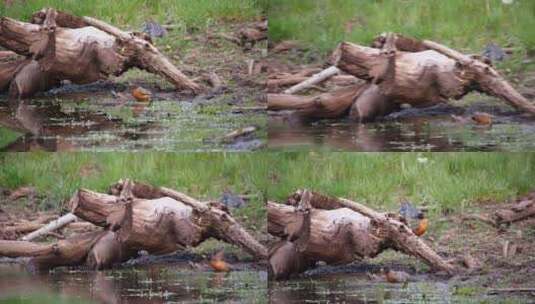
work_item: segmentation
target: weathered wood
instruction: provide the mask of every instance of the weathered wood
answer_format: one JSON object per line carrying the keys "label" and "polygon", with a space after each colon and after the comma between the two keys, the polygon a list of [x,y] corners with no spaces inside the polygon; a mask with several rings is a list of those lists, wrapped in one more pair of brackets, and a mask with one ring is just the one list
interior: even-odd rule
{"label": "weathered wood", "polygon": [[339,89],[335,91],[314,96],[300,96],[284,94],[267,94],[268,110],[274,111],[289,110],[294,110],[301,116],[315,118],[335,118],[340,117],[346,114],[356,98],[366,89],[368,85],[354,85]]}
{"label": "weathered wood", "polygon": [[195,224],[198,219],[193,216],[192,208],[179,201],[166,197],[148,200],[142,199],[135,199],[131,201],[121,201],[113,196],[109,196],[87,190],[80,190],[72,204],[72,213],[80,218],[99,226],[106,227],[113,231],[119,231],[118,235],[126,248],[144,249],[153,254],[161,254],[173,252],[182,248],[195,246],[209,237],[208,227]]}
{"label": "weathered wood", "polygon": [[[382,93],[395,103],[406,103],[416,106],[433,102],[445,102],[448,98],[459,99],[468,92],[471,80],[459,77],[460,73],[455,61],[437,52],[428,50],[416,53],[397,51],[394,55],[395,64],[394,77],[388,88],[382,88]],[[379,49],[362,46],[346,42],[342,42],[336,51],[337,55],[336,65],[343,71],[359,78],[370,82],[379,75],[383,73],[388,65],[388,59]]]}
{"label": "weathered wood", "polygon": [[522,220],[529,217],[535,217],[535,200],[522,200],[512,207],[507,209],[502,209],[498,210],[494,213],[494,217],[498,225],[503,224],[507,224],[518,221]]}
{"label": "weathered wood", "polygon": [[[183,193],[164,187],[157,187],[133,181],[131,190],[134,197],[148,200],[162,198],[166,197],[171,198],[192,208],[192,216],[196,219],[192,221],[201,228],[210,232],[210,236],[236,245],[242,248],[257,258],[264,259],[267,257],[267,249],[253,237],[219,204],[214,205],[199,201]],[[126,181],[120,181],[114,185],[110,189],[112,193],[120,193]]]}
{"label": "weathered wood", "polygon": [[23,241],[0,241],[0,256],[33,256],[32,265],[37,269],[47,269],[58,266],[87,264],[91,269],[104,269],[135,256],[139,250],[145,250],[152,254],[161,254],[170,253],[183,248],[196,246],[206,239],[213,237],[239,246],[258,258],[267,258],[267,249],[253,238],[228,212],[222,204],[201,202],[184,194],[168,188],[159,188],[126,180],[118,183],[111,188],[112,195],[103,194],[81,188],[70,201],[72,215],[106,229],[83,234],[48,245],[44,245]]}
{"label": "weathered wood", "polygon": [[[273,235],[295,244],[295,249],[283,245],[285,253],[277,255],[277,265],[272,265],[272,272],[275,278],[288,276],[290,272],[295,270],[280,261],[282,256],[286,256],[290,259],[295,259],[295,254],[306,259],[306,263],[318,261],[324,261],[331,264],[347,263],[366,257],[374,257],[386,249],[391,248],[419,258],[433,268],[452,274],[457,270],[437,254],[418,237],[412,231],[409,227],[394,216],[381,213],[361,204],[342,198],[334,198],[306,191],[299,191],[291,197],[287,206],[268,201],[268,232]],[[309,206],[309,212],[303,213],[303,199]]]}
{"label": "weathered wood", "polygon": [[499,72],[490,65],[449,48],[445,46],[429,40],[424,40],[423,44],[430,49],[434,50],[447,56],[454,59],[461,64],[463,69],[467,71],[467,74],[473,77],[473,81],[477,84],[479,90],[485,93],[499,98],[507,102],[512,106],[516,108],[527,112],[531,114],[535,114],[535,104],[529,101],[511,86]]}
{"label": "weathered wood", "polygon": [[[151,190],[150,193],[153,194],[158,191],[161,196],[166,196],[172,198],[192,207],[195,211],[199,213],[204,222],[210,224],[212,236],[225,241],[236,245],[244,249],[257,258],[264,259],[267,257],[267,249],[254,238],[231,216],[226,212],[218,208],[199,201],[175,190],[163,187]],[[134,193],[138,198],[141,193],[135,192],[138,188],[134,186]],[[145,185],[140,188],[148,188]]]}
{"label": "weathered wood", "polygon": [[285,90],[283,94],[294,94],[311,87],[339,73],[341,71],[337,67],[332,66],[314,75],[308,79],[292,87]]}
{"label": "weathered wood", "polygon": [[197,93],[201,91],[201,87],[192,81],[179,70],[155,47],[149,42],[129,33],[124,32],[117,28],[102,21],[89,17],[83,17],[82,19],[88,24],[115,37],[120,41],[122,45],[127,46],[133,50],[134,50],[136,57],[136,66],[137,66],[150,72],[158,74],[164,77],[169,81],[174,84],[177,89],[185,89]]}
{"label": "weathered wood", "polygon": [[72,266],[83,265],[86,261],[87,256],[91,249],[103,236],[107,234],[107,231],[95,231],[77,235],[67,239],[61,240],[51,245],[54,250],[52,253],[35,255],[30,262],[31,267],[38,271],[46,270],[60,266]]}
{"label": "weathered wood", "polygon": [[[418,257],[431,267],[440,270],[445,271],[451,274],[455,272],[454,267],[448,263],[437,254],[420,238],[413,233],[412,229],[397,219],[380,212],[378,212],[362,204],[342,198],[328,199],[330,203],[336,202],[342,208],[348,208],[370,218],[379,229],[386,233],[385,237],[392,242],[393,247],[405,253]],[[316,201],[313,195],[310,203],[314,206]],[[319,196],[318,202],[324,202],[326,198]]]}
{"label": "weathered wood", "polygon": [[35,14],[33,20],[36,24],[22,22],[6,17],[0,18],[0,46],[26,57],[29,61],[16,68],[16,72],[12,71],[14,64],[7,66],[0,66],[0,71],[6,71],[11,77],[4,76],[0,77],[0,89],[7,89],[5,78],[15,80],[18,74],[25,73],[24,77],[18,77],[17,85],[11,85],[12,91],[9,95],[17,97],[28,97],[39,91],[46,90],[59,84],[59,80],[68,80],[78,84],[92,83],[112,75],[118,76],[132,67],[137,67],[162,76],[171,82],[178,89],[183,89],[198,93],[202,88],[192,81],[179,70],[155,47],[149,41],[142,38],[138,35],[124,32],[108,24],[90,17],[75,17],[52,9],[48,9]]}
{"label": "weathered wood", "polygon": [[21,238],[22,241],[31,241],[35,239],[48,234],[48,233],[61,228],[77,220],[77,218],[73,213],[68,213],[42,227]]}
{"label": "weathered wood", "polygon": [[[473,57],[466,55],[435,42],[426,40],[422,41],[398,35],[383,35],[380,39],[375,41],[373,46],[386,48],[384,50],[362,46],[346,42],[340,44],[334,54],[335,65],[343,71],[359,78],[379,85],[380,93],[391,103],[405,103],[417,106],[445,102],[451,99],[459,99],[471,91],[476,90],[502,99],[514,107],[535,115],[535,105],[520,94],[490,65]],[[390,77],[388,82],[381,83],[384,77]],[[388,37],[393,41],[387,44]]]}
{"label": "weathered wood", "polygon": [[29,264],[36,270],[46,270],[58,266],[79,265],[83,264],[88,253],[92,247],[106,232],[100,231],[96,231],[78,235],[74,237],[56,242],[51,244],[42,244],[24,241],[6,241],[0,240],[0,256],[13,257],[22,257],[20,256],[32,257]]}
{"label": "weathered wood", "polygon": [[56,250],[53,245],[45,244],[40,244],[31,242],[15,241],[0,240],[0,256],[10,257],[33,256],[44,255],[54,253]]}
{"label": "weathered wood", "polygon": [[[312,209],[310,213],[309,237],[304,245],[300,249],[303,254],[307,258],[332,264],[348,263],[366,257],[373,257],[380,253],[381,244],[382,240],[374,235],[369,218],[347,208],[341,208],[330,210]],[[300,230],[305,229],[302,217],[295,207],[269,202],[267,207],[268,213],[268,233],[285,239],[291,235],[300,236]],[[329,240],[328,245],[324,240]]]}

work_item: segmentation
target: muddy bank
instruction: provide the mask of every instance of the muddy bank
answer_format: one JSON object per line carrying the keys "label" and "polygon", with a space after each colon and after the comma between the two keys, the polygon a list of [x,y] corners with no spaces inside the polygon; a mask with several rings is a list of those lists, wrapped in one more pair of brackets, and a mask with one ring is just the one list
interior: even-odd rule
{"label": "muddy bank", "polygon": [[[471,93],[458,100],[452,100],[432,106],[420,108],[403,104],[400,109],[374,121],[361,124],[347,117],[351,111],[346,111],[342,118],[332,119],[311,119],[311,113],[335,111],[335,97],[330,103],[323,99],[322,106],[313,109],[305,108],[301,111],[270,111],[268,126],[268,148],[275,150],[283,149],[298,150],[307,149],[345,151],[526,151],[535,148],[532,143],[535,119],[501,102],[496,98],[485,96],[478,93]],[[282,42],[273,46],[270,59],[268,90],[275,96],[296,83],[302,82],[332,64],[333,58],[317,54],[314,50],[301,46],[298,42],[288,43],[287,48],[283,48],[286,42]],[[299,97],[322,96],[328,92],[335,92],[351,85],[357,86],[363,82],[349,75],[339,74],[298,93]],[[535,74],[529,68],[512,76],[509,70],[504,71],[514,87],[527,99],[533,100]],[[474,121],[473,116],[482,114],[491,117],[486,121]],[[273,105],[288,102],[279,95]],[[295,101],[305,103],[306,97]]]}
{"label": "muddy bank", "polygon": [[[0,102],[0,132],[6,135],[0,143],[0,149],[4,151],[18,151],[41,150],[50,151],[83,150],[102,151],[115,150],[141,150],[186,151],[253,150],[261,148],[266,141],[265,128],[266,121],[264,112],[255,110],[252,106],[260,99],[255,91],[245,89],[240,93],[229,94],[203,95],[193,98],[186,99],[173,92],[157,92],[150,103],[138,102],[132,98],[116,98],[117,94],[128,96],[130,90],[123,84],[104,82],[87,86],[72,86],[63,87],[56,92],[48,92],[39,98],[22,102],[14,109],[10,108],[6,102]],[[248,137],[229,142],[222,141],[225,135],[235,130],[249,126],[255,126],[259,129]]]}
{"label": "muddy bank", "polygon": [[[0,96],[0,151],[24,151],[37,150],[54,151],[89,150],[94,151],[149,150],[178,151],[250,151],[262,148],[266,142],[266,116],[264,111],[265,103],[262,90],[263,67],[261,63],[265,55],[265,41],[254,43],[228,40],[223,37],[236,36],[258,22],[254,20],[250,22],[216,22],[205,29],[187,33],[171,29],[164,38],[152,38],[155,46],[161,48],[167,57],[182,67],[187,76],[192,77],[206,89],[196,96],[178,90],[160,77],[137,70],[131,70],[121,76],[87,85],[76,85],[64,80],[61,86],[38,94],[30,100],[8,103],[6,95]],[[245,127],[255,127],[255,131],[247,136],[226,140],[225,135]],[[134,90],[141,87],[150,93],[149,100],[136,100]]]}
{"label": "muddy bank", "polygon": [[[290,280],[282,281],[270,281],[270,296],[273,301],[295,303],[301,300],[361,303],[458,303],[501,302],[530,303],[535,295],[533,291],[535,278],[535,262],[532,255],[535,249],[534,235],[535,218],[529,218],[498,229],[480,221],[461,220],[470,214],[491,214],[497,210],[511,205],[488,203],[468,208],[462,213],[455,213],[447,215],[434,215],[430,217],[430,226],[423,238],[447,260],[469,254],[480,264],[481,268],[459,273],[451,277],[431,272],[429,268],[414,258],[392,251],[386,252],[373,259],[366,259],[346,265],[326,265],[322,263]],[[408,273],[408,283],[389,283],[383,270],[387,268]],[[507,244],[507,254],[503,253]]]}
{"label": "muddy bank", "polygon": [[[423,109],[407,109],[389,115],[373,123],[358,124],[349,119],[324,120],[304,120],[290,113],[270,115],[268,126],[269,148],[277,150],[281,149],[302,150],[300,149],[363,151],[524,151],[535,149],[534,141],[535,121],[531,118],[527,117],[522,114],[492,100],[479,100],[467,105],[443,104]],[[491,113],[493,121],[492,125],[479,125],[471,122],[469,117],[478,112]],[[459,116],[466,119],[465,123],[451,116]]]}

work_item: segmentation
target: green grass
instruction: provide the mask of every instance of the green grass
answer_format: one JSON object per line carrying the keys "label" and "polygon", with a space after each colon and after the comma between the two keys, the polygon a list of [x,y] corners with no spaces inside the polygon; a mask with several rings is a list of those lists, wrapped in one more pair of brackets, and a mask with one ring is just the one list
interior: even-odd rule
{"label": "green grass", "polygon": [[247,224],[260,229],[264,223],[265,213],[263,206],[268,164],[261,155],[253,153],[244,154],[236,153],[225,154],[221,153],[129,153],[14,153],[12,154],[0,154],[0,187],[14,189],[21,186],[30,185],[35,187],[40,195],[44,197],[43,203],[49,206],[60,207],[78,188],[86,188],[105,193],[110,185],[123,177],[150,183],[154,185],[170,187],[199,199],[218,199],[226,188],[238,194],[249,194],[253,197],[246,207],[238,209],[235,214],[245,219]]}
{"label": "green grass", "polygon": [[174,24],[182,24],[188,27],[199,27],[208,25],[213,22],[224,20],[240,21],[247,20],[261,14],[264,4],[259,0],[194,0],[161,0],[157,1],[143,0],[30,0],[21,1],[16,0],[13,5],[6,7],[3,0],[0,6],[0,15],[26,20],[35,12],[45,7],[52,7],[82,16],[92,16],[120,26],[129,26],[135,29],[139,29],[145,20],[153,20],[163,23],[170,22]]}
{"label": "green grass", "polygon": [[[512,5],[505,5],[499,0],[425,0],[369,0],[365,1],[347,0],[314,0],[310,1],[290,0],[272,0],[268,11],[270,39],[274,41],[289,39],[298,39],[313,49],[325,54],[333,50],[340,41],[350,41],[367,45],[381,32],[393,31],[418,38],[435,40],[452,47],[479,54],[487,43],[494,42],[502,46],[512,45],[520,49],[510,65],[520,65],[519,57],[527,50],[535,50],[535,1],[517,1]],[[354,25],[350,29],[349,24]]]}
{"label": "green grass", "polygon": [[[475,205],[476,202],[493,201],[500,202],[526,192],[535,188],[535,154],[523,153],[339,153],[312,153],[289,153],[284,156],[273,156],[273,165],[270,169],[270,184],[267,195],[270,200],[282,201],[292,192],[298,189],[306,188],[332,195],[356,200],[384,210],[396,211],[400,200],[406,198],[418,205],[427,205],[434,214],[447,209],[461,212],[463,208]],[[427,159],[426,163],[419,162],[418,157]]]}
{"label": "green grass", "polygon": [[73,304],[94,303],[89,301],[79,299],[72,297],[65,297],[46,294],[30,294],[32,295],[19,296],[15,296],[4,298],[0,298],[0,304]]}
{"label": "green grass", "polygon": [[[106,191],[109,185],[121,178],[129,178],[176,189],[202,199],[217,199],[226,188],[238,193],[255,195],[250,207],[240,211],[252,221],[264,221],[263,203],[265,198],[281,202],[296,189],[307,188],[368,203],[381,209],[395,210],[401,198],[407,198],[419,205],[426,204],[433,211],[464,208],[479,202],[492,201],[500,202],[531,190],[535,185],[535,153],[330,153],[297,153],[165,153],[54,153],[0,154],[0,186],[9,189],[31,185],[57,206],[72,195],[76,189],[83,187],[98,191]],[[417,158],[426,158],[427,162],[421,163]]]}

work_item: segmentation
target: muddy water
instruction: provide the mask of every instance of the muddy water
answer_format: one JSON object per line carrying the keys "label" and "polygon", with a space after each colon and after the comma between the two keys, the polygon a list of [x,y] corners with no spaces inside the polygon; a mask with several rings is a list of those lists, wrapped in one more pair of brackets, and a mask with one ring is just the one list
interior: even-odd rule
{"label": "muddy water", "polygon": [[363,274],[337,274],[325,276],[315,276],[311,278],[304,278],[281,282],[271,282],[269,291],[271,303],[404,303],[428,303],[432,304],[447,303],[500,303],[507,300],[511,303],[533,303],[529,297],[520,295],[514,297],[510,295],[500,296],[492,296],[485,293],[476,293],[485,289],[463,288],[461,283],[454,284],[447,281],[436,281],[423,277],[412,277],[416,281],[403,284],[399,283],[373,282]]}
{"label": "muddy water", "polygon": [[207,271],[195,271],[185,265],[160,265],[142,266],[118,270],[97,272],[89,271],[82,271],[56,270],[48,274],[33,275],[28,273],[19,265],[0,264],[0,303],[15,303],[19,304],[34,303],[38,304],[59,303],[197,303],[267,303],[267,275],[265,271],[247,270],[234,271],[227,274]]}
{"label": "muddy water", "polygon": [[[305,121],[293,115],[271,115],[268,124],[269,149],[289,149],[293,150],[310,149],[344,150],[349,151],[527,151],[535,149],[535,120],[524,116],[500,105],[491,105],[481,102],[468,107],[457,107],[444,105],[424,110],[407,110],[387,117],[381,121],[364,124],[359,124],[346,119],[334,120]],[[477,125],[469,120],[473,113],[479,111],[486,112],[494,115],[493,124],[489,126]],[[451,115],[457,115],[468,120],[463,122],[453,119]]]}
{"label": "muddy water", "polygon": [[[239,150],[256,150],[265,144],[265,133],[266,117],[265,112],[235,110],[248,107],[243,105],[232,96],[208,96],[180,101],[172,96],[158,96],[150,103],[141,103],[130,99],[122,100],[103,92],[93,93],[84,92],[69,95],[61,94],[61,101],[57,95],[25,101],[13,108],[7,107],[7,102],[0,97],[0,151],[17,151],[40,150],[53,151],[76,150],[107,151],[129,150],[198,151]],[[255,133],[231,142],[223,140],[224,135],[234,130],[255,125],[258,129]]]}

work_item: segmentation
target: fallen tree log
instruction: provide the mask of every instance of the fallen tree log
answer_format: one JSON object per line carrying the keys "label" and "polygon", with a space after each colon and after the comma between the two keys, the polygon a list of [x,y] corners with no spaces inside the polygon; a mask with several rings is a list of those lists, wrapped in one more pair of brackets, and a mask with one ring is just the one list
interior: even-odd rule
{"label": "fallen tree log", "polygon": [[531,199],[524,199],[519,202],[510,208],[506,208],[498,210],[494,214],[494,218],[498,226],[499,225],[504,224],[508,224],[525,219],[529,217],[535,217],[535,200]]}
{"label": "fallen tree log", "polygon": [[319,96],[299,96],[287,94],[267,94],[268,110],[272,111],[287,110],[294,110],[299,114],[306,117],[317,118],[336,118],[347,113],[354,102],[355,97],[368,88],[368,85],[364,84],[345,87],[335,91],[318,95]]}
{"label": "fallen tree log", "polygon": [[[377,212],[363,205],[344,199],[332,198],[308,191],[299,191],[291,199],[289,205],[285,205],[269,202],[267,207],[268,213],[268,232],[272,235],[282,238],[284,242],[271,250],[269,258],[270,273],[274,279],[286,278],[293,273],[304,270],[318,261],[323,261],[329,264],[341,264],[376,256],[386,249],[393,249],[417,257],[434,269],[452,274],[456,272],[455,268],[438,255],[417,236],[413,233],[411,229],[396,216]],[[286,261],[304,259],[300,267],[290,266]],[[283,244],[290,241],[293,245]]]}
{"label": "fallen tree log", "polygon": [[[394,34],[386,34],[378,37],[374,42],[372,48],[343,41],[337,48],[332,56],[334,65],[342,71],[365,81],[373,85],[356,95],[350,113],[350,117],[361,122],[369,121],[397,110],[401,104],[409,104],[414,107],[425,107],[453,99],[459,99],[472,91],[476,91],[500,98],[515,108],[535,115],[535,104],[529,101],[514,89],[497,70],[492,67],[489,62],[474,56],[468,56],[435,42],[426,40],[420,41],[416,39]],[[315,113],[314,117],[320,117],[319,113]],[[331,117],[329,112],[323,117]],[[359,108],[365,109],[360,112]]]}
{"label": "fallen tree log", "polygon": [[[341,43],[336,51],[336,66],[342,70],[359,78],[370,81],[374,80],[381,83],[384,78],[390,77],[392,81],[380,86],[382,94],[388,97],[392,102],[419,105],[432,102],[444,102],[451,98],[458,99],[473,90],[499,97],[513,106],[529,113],[535,114],[535,106],[523,97],[489,64],[446,47],[438,43],[426,40],[420,42],[415,39],[394,35],[392,39],[401,41],[392,43],[393,49],[386,52],[376,48],[365,47],[346,42]],[[386,41],[383,46],[387,45]]]}
{"label": "fallen tree log", "polygon": [[29,97],[40,91],[46,90],[58,85],[61,80],[69,80],[74,83],[81,84],[91,83],[113,75],[117,76],[129,69],[135,67],[163,76],[178,89],[191,91],[197,93],[201,88],[182,73],[161,53],[153,46],[148,38],[144,39],[140,34],[124,32],[108,24],[90,17],[76,17],[49,8],[34,15],[32,19],[37,24],[21,22],[7,17],[0,18],[0,46],[12,51],[27,58],[7,65],[0,65],[0,89],[6,89],[6,82],[10,82],[9,88],[12,98],[22,98]]}
{"label": "fallen tree log", "polygon": [[224,208],[222,204],[200,202],[182,193],[166,188],[159,188],[126,180],[114,185],[112,189],[120,189],[115,196],[81,189],[73,197],[70,203],[73,215],[104,228],[98,231],[86,233],[50,244],[41,244],[24,241],[0,241],[0,256],[16,257],[21,256],[32,256],[31,263],[38,270],[49,269],[57,266],[70,265],[86,265],[93,269],[106,269],[137,255],[141,249],[153,254],[163,254],[190,247],[196,246],[207,239],[213,237],[239,246],[259,259],[267,258],[267,250],[250,235],[241,226]]}
{"label": "fallen tree log", "polygon": [[[260,259],[265,259],[267,256],[267,249],[249,234],[225,209],[221,204],[208,204],[197,200],[175,190],[163,187],[156,187],[138,182],[134,182],[131,187],[131,191],[135,197],[147,199],[155,199],[165,197],[169,197],[185,204],[193,209],[193,216],[199,216],[199,221],[210,228],[211,236],[216,238],[239,246],[254,256]],[[118,183],[112,187],[112,193],[124,189],[125,181]]]}

